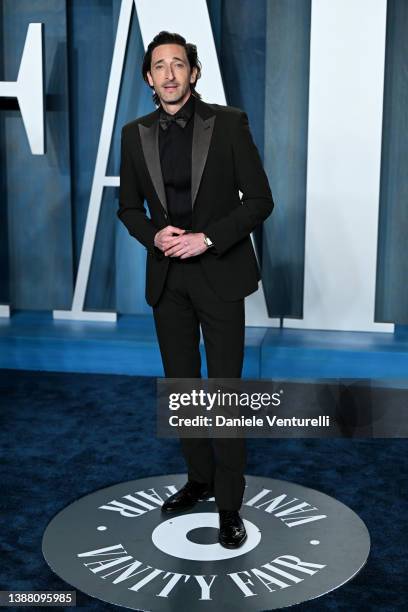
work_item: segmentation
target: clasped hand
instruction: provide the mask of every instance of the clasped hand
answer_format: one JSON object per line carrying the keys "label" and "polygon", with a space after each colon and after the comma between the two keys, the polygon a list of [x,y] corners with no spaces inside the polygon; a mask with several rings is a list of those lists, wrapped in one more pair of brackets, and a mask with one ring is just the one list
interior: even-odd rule
{"label": "clasped hand", "polygon": [[183,259],[193,256],[197,256],[204,252],[209,248],[204,241],[204,233],[201,232],[197,233],[186,232],[186,230],[169,225],[156,233],[154,240],[155,246],[161,250],[165,256],[174,257],[179,257]]}

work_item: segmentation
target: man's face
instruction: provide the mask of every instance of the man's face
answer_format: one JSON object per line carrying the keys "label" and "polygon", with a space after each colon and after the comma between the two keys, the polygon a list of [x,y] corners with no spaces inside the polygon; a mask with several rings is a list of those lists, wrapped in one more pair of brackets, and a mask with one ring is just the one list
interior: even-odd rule
{"label": "man's face", "polygon": [[152,51],[151,68],[147,73],[148,83],[152,86],[162,102],[168,105],[180,103],[183,99],[188,97],[187,94],[190,90],[190,83],[194,83],[196,78],[197,68],[191,70],[184,47],[177,44],[161,44]]}

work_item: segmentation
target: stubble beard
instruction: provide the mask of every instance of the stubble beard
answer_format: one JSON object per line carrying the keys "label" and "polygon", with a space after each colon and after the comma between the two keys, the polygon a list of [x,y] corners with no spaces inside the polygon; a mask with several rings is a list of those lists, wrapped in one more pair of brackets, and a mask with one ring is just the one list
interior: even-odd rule
{"label": "stubble beard", "polygon": [[178,97],[167,100],[159,96],[161,103],[163,103],[170,106],[179,104],[182,99],[183,99],[190,88],[190,87],[189,83],[186,88],[183,91]]}

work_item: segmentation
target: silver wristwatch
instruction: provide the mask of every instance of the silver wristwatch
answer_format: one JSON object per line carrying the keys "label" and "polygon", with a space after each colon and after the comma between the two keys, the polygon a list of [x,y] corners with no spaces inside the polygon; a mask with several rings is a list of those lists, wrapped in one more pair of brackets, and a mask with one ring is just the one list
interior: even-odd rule
{"label": "silver wristwatch", "polygon": [[209,247],[213,246],[213,242],[211,240],[208,236],[204,235],[204,240],[205,244]]}

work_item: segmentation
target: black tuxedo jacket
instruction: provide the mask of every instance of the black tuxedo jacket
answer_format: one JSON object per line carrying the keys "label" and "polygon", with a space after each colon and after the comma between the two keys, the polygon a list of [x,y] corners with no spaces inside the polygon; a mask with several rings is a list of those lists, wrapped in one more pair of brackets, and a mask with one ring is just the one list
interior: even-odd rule
{"label": "black tuxedo jacket", "polygon": [[[195,104],[192,149],[192,182],[191,189],[193,213],[192,232],[204,232],[216,244],[200,256],[201,264],[208,281],[221,299],[228,301],[240,299],[257,290],[261,276],[249,233],[269,216],[274,206],[271,190],[257,149],[250,132],[246,112],[234,107],[206,103],[196,97]],[[127,124],[122,127],[119,203],[117,215],[127,228],[128,232],[146,247],[146,302],[153,307],[159,299],[165,282],[170,258],[165,256],[154,244],[154,235],[161,229],[170,224],[159,154],[159,107],[153,112]],[[145,207],[145,200],[148,206],[150,218]],[[244,193],[241,200],[238,191]]]}

